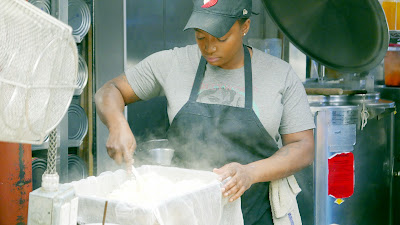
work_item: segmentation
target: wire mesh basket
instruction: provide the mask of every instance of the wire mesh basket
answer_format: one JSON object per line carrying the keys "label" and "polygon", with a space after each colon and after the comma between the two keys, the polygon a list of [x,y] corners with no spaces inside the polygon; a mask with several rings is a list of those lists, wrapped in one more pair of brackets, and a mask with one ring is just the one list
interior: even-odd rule
{"label": "wire mesh basket", "polygon": [[78,55],[76,45],[72,35],[72,28],[25,1],[21,0],[0,0],[0,7],[0,132],[0,141],[36,144],[41,144],[47,134],[57,126],[67,111],[75,89],[78,69]]}

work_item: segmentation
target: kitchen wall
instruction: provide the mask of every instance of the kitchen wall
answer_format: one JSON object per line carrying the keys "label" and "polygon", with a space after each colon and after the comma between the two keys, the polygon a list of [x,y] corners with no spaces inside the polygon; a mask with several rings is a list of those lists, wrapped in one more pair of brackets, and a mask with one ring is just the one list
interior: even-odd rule
{"label": "kitchen wall", "polygon": [[[193,5],[192,0],[148,0],[144,1],[126,0],[126,7],[127,17],[126,21],[127,31],[127,47],[128,67],[134,65],[147,56],[158,51],[175,47],[180,47],[195,43],[194,35],[193,31],[182,31],[185,25],[190,16]],[[268,16],[260,0],[253,0],[253,10],[260,14],[252,16],[251,28],[246,38],[271,38],[278,37],[278,30]]]}
{"label": "kitchen wall", "polygon": [[[96,91],[109,80],[121,74],[124,70],[126,60],[125,15],[125,0],[118,1],[102,0],[95,0],[93,3],[94,16],[93,17],[93,48],[94,60],[93,64],[94,70],[94,91]],[[94,135],[95,139],[93,145],[94,153],[94,175],[97,175],[105,171],[111,171],[120,168],[114,161],[110,159],[107,153],[105,145],[108,137],[108,131],[97,115],[94,130]]]}

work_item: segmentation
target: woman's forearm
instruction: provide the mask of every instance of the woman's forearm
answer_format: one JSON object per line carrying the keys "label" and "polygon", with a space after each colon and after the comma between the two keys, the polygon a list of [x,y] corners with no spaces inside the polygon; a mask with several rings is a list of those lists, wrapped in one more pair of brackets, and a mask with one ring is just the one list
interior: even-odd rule
{"label": "woman's forearm", "polygon": [[97,113],[102,121],[107,127],[109,131],[109,135],[106,144],[107,152],[111,158],[112,158],[119,164],[125,162],[127,166],[127,170],[130,171],[133,161],[132,157],[133,153],[136,148],[136,141],[128,123],[123,113],[125,105],[140,100],[130,86],[125,75],[121,75],[108,82],[96,92],[95,98]]}
{"label": "woman's forearm", "polygon": [[254,182],[254,183],[271,181],[286,177],[293,174],[298,171],[312,164],[314,157],[314,142],[312,130],[307,131],[303,131],[304,136],[299,140],[294,141],[284,146],[280,149],[273,155],[271,157],[248,164],[247,166]]}
{"label": "woman's forearm", "polygon": [[313,130],[307,130],[291,134],[282,135],[284,146],[273,155],[271,157],[245,165],[240,164],[235,162],[227,164],[220,168],[214,169],[214,172],[218,174],[221,181],[231,177],[222,188],[222,192],[224,196],[231,196],[229,201],[233,201],[240,197],[245,191],[249,189],[252,184],[260,182],[266,182],[286,177],[298,171],[312,163],[314,156],[314,143]]}

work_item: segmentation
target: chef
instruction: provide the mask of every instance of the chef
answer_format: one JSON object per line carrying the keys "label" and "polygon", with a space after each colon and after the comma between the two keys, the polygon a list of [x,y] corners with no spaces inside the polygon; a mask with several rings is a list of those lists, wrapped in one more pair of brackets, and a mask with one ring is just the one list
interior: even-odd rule
{"label": "chef", "polygon": [[197,44],[158,52],[149,56],[119,76],[111,80],[98,90],[95,97],[98,115],[110,131],[106,145],[109,156],[119,163],[132,164],[132,158],[136,145],[135,138],[123,114],[124,106],[139,101],[144,101],[159,96],[166,96],[168,103],[167,109],[170,123],[167,135],[175,150],[174,163],[182,167],[207,170],[211,169],[220,176],[221,181],[228,179],[222,189],[222,194],[232,202],[241,197],[241,204],[245,225],[264,225],[273,224],[268,194],[269,181],[287,177],[311,164],[314,156],[313,119],[302,83],[288,63],[254,48],[243,44],[243,37],[249,32],[252,12],[252,0],[194,0],[194,7],[185,29],[194,29]]}

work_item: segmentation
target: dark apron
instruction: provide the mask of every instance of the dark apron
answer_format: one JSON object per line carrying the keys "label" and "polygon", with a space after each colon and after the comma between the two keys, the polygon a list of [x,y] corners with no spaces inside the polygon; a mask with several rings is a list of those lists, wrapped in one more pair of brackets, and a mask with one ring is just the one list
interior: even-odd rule
{"label": "dark apron", "polygon": [[[200,61],[189,100],[175,116],[168,131],[168,138],[175,151],[174,164],[180,166],[195,169],[207,169],[218,168],[230,162],[237,162],[241,164],[246,164],[263,159],[268,158],[278,150],[277,144],[274,140],[268,133],[252,109],[252,81],[251,60],[249,52],[246,46],[244,46],[245,57],[244,58],[245,63],[244,67],[245,73],[245,108],[196,102],[201,84],[203,80],[206,67],[206,61],[202,56]],[[273,225],[268,193],[269,191],[269,182],[255,183],[241,196],[241,204],[245,225]]]}

